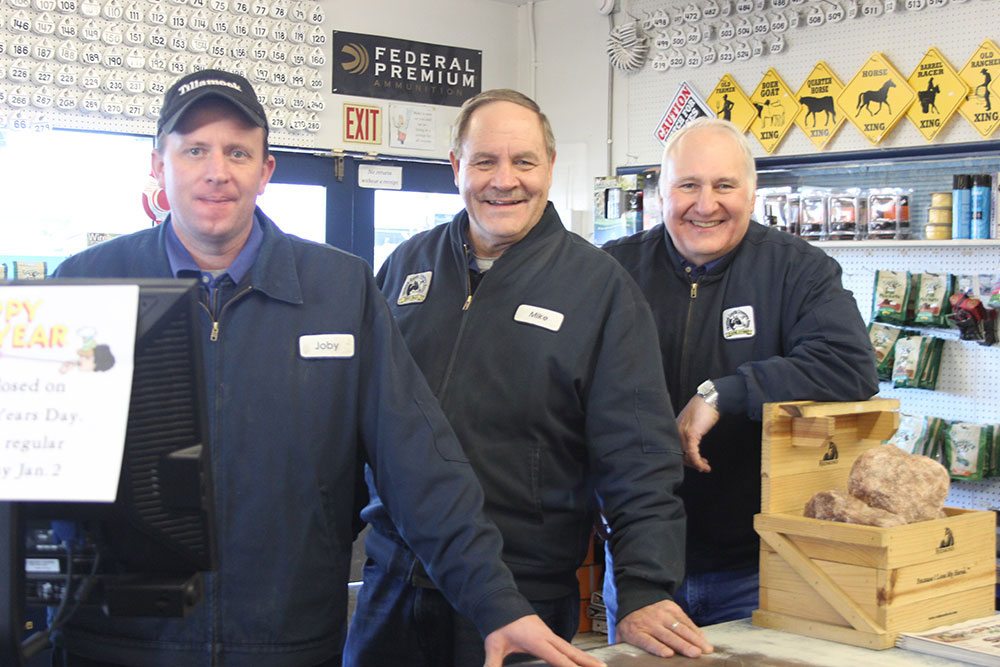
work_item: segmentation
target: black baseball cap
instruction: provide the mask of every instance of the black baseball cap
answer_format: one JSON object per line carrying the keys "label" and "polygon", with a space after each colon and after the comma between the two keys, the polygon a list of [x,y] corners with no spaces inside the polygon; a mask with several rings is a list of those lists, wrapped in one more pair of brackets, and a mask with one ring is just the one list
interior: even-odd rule
{"label": "black baseball cap", "polygon": [[267,132],[269,128],[265,112],[257,97],[252,85],[243,76],[216,69],[205,69],[181,77],[167,91],[161,108],[157,126],[157,135],[172,132],[184,114],[195,102],[211,96],[222,98],[235,106],[255,125],[262,128]]}

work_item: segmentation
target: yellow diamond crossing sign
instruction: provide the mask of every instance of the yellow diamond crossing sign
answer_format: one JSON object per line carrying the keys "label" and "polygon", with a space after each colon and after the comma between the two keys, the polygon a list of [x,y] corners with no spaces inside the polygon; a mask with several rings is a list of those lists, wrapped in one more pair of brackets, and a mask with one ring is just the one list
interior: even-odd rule
{"label": "yellow diamond crossing sign", "polygon": [[848,118],[867,139],[874,144],[878,144],[907,112],[916,95],[904,77],[895,69],[882,53],[874,53],[845,87],[838,98],[841,107],[847,111]]}
{"label": "yellow diamond crossing sign", "polygon": [[718,82],[707,100],[709,106],[716,114],[718,118],[730,121],[744,133],[756,116],[756,111],[745,94],[730,74],[725,74]]}
{"label": "yellow diamond crossing sign", "polygon": [[917,95],[917,100],[909,109],[907,116],[926,140],[931,142],[965,101],[970,89],[938,49],[931,47],[908,78],[908,82]]}
{"label": "yellow diamond crossing sign", "polygon": [[750,97],[750,101],[754,108],[754,116],[750,126],[750,130],[768,153],[772,153],[794,123],[798,110],[798,105],[792,92],[774,69],[769,68]]}
{"label": "yellow diamond crossing sign", "polygon": [[1000,122],[1000,89],[996,80],[1000,78],[1000,50],[995,43],[987,39],[977,49],[960,72],[960,76],[971,90],[967,100],[959,107],[959,111],[975,128],[985,138],[992,134]]}
{"label": "yellow diamond crossing sign", "polygon": [[826,63],[821,61],[814,68],[800,88],[796,96],[800,109],[794,121],[817,149],[822,150],[845,121],[845,114],[836,101],[843,89],[843,84]]}

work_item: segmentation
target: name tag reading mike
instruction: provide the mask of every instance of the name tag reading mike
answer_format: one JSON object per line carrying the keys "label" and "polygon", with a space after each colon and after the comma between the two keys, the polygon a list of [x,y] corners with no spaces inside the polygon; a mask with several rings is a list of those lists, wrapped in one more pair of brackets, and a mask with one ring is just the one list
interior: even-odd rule
{"label": "name tag reading mike", "polygon": [[514,317],[515,321],[540,327],[555,332],[559,331],[564,319],[564,314],[552,310],[540,307],[523,304],[517,307]]}
{"label": "name tag reading mike", "polygon": [[299,353],[302,358],[349,358],[354,356],[355,348],[354,334],[317,334],[315,335],[304,335],[299,337]]}

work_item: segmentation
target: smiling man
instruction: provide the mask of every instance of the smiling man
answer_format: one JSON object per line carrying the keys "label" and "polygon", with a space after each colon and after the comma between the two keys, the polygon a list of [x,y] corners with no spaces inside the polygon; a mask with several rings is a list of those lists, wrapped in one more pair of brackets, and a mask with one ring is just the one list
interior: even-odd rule
{"label": "smiling man", "polygon": [[[760,446],[762,405],[767,402],[795,400],[844,401],[865,400],[878,391],[873,351],[854,298],[842,287],[840,266],[824,252],[795,237],[751,221],[757,180],[754,161],[747,138],[731,122],[698,118],[671,137],[664,149],[659,188],[663,224],[606,245],[605,249],[629,271],[650,303],[659,332],[662,365],[678,419],[687,468],[680,492],[688,515],[686,576],[676,599],[697,624],[706,625],[749,616],[758,603],[758,540],[751,521],[760,506]],[[617,606],[613,580],[605,579],[605,600],[610,610]]]}
{"label": "smiling man", "polygon": [[[569,640],[579,624],[580,596],[575,572],[585,557],[597,509],[602,510],[614,532],[611,544],[621,584],[622,638],[659,655],[698,655],[712,648],[671,598],[682,575],[684,517],[674,491],[682,472],[680,444],[656,352],[656,333],[649,309],[628,273],[604,253],[565,229],[548,198],[556,147],[549,123],[532,100],[512,90],[492,90],[466,101],[454,125],[451,165],[466,207],[451,222],[409,239],[389,257],[377,278],[410,349],[439,400],[483,486],[486,512],[503,533],[503,556],[519,588],[554,632]],[[372,502],[362,514],[374,527],[365,544],[369,558],[345,654],[345,665],[375,667],[388,665],[482,667],[482,643],[468,620],[453,610],[434,587],[390,520],[375,488]]]}

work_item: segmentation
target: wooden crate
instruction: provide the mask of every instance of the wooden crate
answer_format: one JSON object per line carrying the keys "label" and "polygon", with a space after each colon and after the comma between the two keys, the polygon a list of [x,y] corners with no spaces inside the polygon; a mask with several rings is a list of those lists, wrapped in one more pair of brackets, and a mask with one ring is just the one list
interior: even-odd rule
{"label": "wooden crate", "polygon": [[852,464],[860,453],[889,437],[899,425],[898,400],[875,399],[865,402],[843,403],[797,402],[765,405],[762,447],[762,512],[755,517],[755,529],[761,537],[760,568],[760,608],[753,613],[753,624],[875,649],[893,647],[897,635],[993,614],[994,605],[996,537],[994,512],[947,508],[945,518],[889,528],[881,528],[804,518],[804,505],[818,490],[845,489]]}

